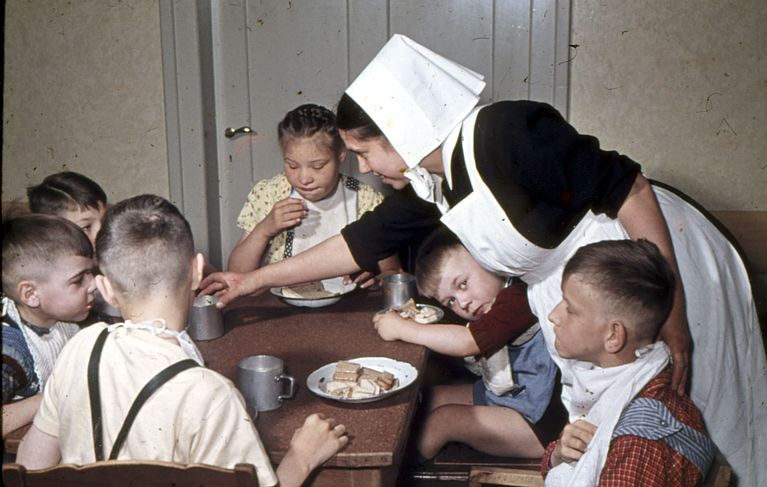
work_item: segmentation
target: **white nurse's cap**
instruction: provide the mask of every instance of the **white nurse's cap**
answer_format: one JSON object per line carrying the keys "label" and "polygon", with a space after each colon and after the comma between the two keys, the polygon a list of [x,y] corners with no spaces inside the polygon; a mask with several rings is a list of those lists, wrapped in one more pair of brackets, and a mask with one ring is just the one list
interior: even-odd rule
{"label": "white nurse's cap", "polygon": [[485,84],[483,76],[435,53],[403,35],[395,34],[349,87],[346,92],[374,121],[409,167],[414,167],[427,155],[440,145],[454,128],[466,117],[477,103]]}

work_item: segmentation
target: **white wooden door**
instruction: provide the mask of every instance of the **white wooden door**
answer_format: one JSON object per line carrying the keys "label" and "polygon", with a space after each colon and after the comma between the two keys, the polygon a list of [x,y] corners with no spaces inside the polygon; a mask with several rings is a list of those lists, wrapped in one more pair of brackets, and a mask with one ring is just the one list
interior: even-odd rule
{"label": "white wooden door", "polygon": [[[234,223],[246,196],[256,180],[272,176],[283,169],[276,136],[276,125],[286,112],[305,102],[317,103],[333,109],[344,90],[393,33],[400,33],[486,76],[487,83],[482,102],[506,99],[535,99],[553,104],[567,117],[570,0],[292,0],[199,0],[195,3],[167,0],[160,6],[166,76],[166,92],[168,113],[171,192],[192,223],[198,245],[216,266],[225,265],[230,250],[242,234]],[[226,128],[250,127],[255,133],[225,137]],[[350,159],[342,170],[356,176],[356,161]]]}

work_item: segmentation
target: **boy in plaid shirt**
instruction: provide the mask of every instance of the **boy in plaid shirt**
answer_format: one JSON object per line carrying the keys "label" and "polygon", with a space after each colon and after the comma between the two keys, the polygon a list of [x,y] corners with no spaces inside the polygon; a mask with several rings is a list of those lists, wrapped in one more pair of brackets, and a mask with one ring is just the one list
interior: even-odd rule
{"label": "boy in plaid shirt", "polygon": [[561,357],[576,360],[571,376],[562,378],[573,383],[570,401],[570,422],[559,439],[548,445],[541,466],[548,485],[659,485],[698,485],[705,476],[716,450],[707,433],[700,413],[688,397],[679,395],[672,389],[668,348],[656,336],[672,305],[675,282],[674,274],[655,245],[645,240],[600,241],[580,248],[565,266],[562,282],[563,299],[550,315],[556,335],[555,346]]}

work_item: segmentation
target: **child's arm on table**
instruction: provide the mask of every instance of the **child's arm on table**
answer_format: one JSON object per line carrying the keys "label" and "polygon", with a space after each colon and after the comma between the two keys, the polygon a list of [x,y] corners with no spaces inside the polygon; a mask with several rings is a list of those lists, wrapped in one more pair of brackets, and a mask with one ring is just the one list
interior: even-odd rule
{"label": "child's arm on table", "polygon": [[2,405],[2,437],[4,438],[8,433],[32,422],[36,413],[39,408],[42,398],[42,394],[37,394],[21,400]]}
{"label": "child's arm on table", "polygon": [[295,431],[292,437],[289,448],[276,470],[280,487],[300,486],[314,469],[318,467],[343,447],[348,441],[344,425],[338,424],[332,419],[326,419],[324,415],[318,414],[313,414],[307,417],[303,425]]}
{"label": "child's arm on table", "polygon": [[446,355],[463,357],[478,354],[480,350],[467,326],[452,324],[420,324],[412,320],[403,318],[394,310],[390,310],[385,313],[376,314],[373,319],[374,325],[382,339],[387,341],[400,340],[424,346],[436,352]]}
{"label": "child's arm on table", "polygon": [[228,262],[228,271],[235,272],[248,272],[261,267],[261,261],[271,239],[283,231],[295,226],[305,217],[307,212],[302,199],[287,198],[277,202],[266,217],[255,225],[252,231],[248,233],[244,233],[240,240],[231,252]]}

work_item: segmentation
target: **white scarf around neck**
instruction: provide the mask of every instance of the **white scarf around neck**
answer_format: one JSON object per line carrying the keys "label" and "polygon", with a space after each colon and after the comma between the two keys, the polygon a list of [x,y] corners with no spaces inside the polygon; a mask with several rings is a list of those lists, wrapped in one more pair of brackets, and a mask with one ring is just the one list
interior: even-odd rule
{"label": "white scarf around neck", "polygon": [[617,367],[601,368],[587,362],[576,362],[572,369],[573,381],[570,400],[569,415],[570,423],[582,418],[598,427],[583,456],[577,462],[560,464],[549,471],[545,483],[546,487],[554,486],[583,487],[597,484],[606,459],[613,431],[624,409],[644,387],[650,381],[664,369],[669,362],[670,353],[665,343],[659,341],[635,352],[637,357],[635,361]]}

